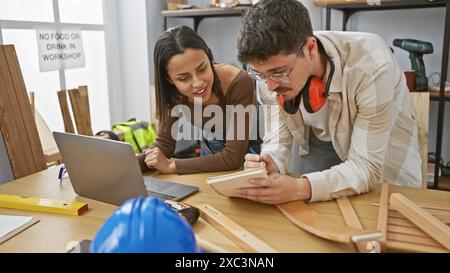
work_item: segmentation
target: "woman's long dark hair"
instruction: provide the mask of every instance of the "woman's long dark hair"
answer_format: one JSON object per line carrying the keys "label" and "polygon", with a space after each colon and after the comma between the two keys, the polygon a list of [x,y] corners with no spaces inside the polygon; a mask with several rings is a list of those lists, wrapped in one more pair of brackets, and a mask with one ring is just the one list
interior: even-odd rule
{"label": "woman's long dark hair", "polygon": [[204,51],[208,58],[213,72],[214,79],[212,89],[212,91],[219,99],[222,95],[221,84],[213,65],[214,61],[212,53],[210,49],[206,44],[204,40],[191,29],[185,26],[180,26],[169,29],[160,35],[155,45],[154,52],[154,70],[156,98],[156,116],[163,127],[170,119],[170,111],[176,104],[181,102],[182,96],[177,90],[174,84],[169,83],[169,77],[167,73],[167,67],[168,63],[172,57],[178,54],[182,54],[187,48],[200,49]]}

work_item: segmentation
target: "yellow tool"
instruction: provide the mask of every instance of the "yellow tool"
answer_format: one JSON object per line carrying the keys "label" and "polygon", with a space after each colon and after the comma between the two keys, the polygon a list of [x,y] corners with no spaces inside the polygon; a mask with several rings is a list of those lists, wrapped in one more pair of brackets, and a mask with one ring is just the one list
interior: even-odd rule
{"label": "yellow tool", "polygon": [[88,210],[88,204],[80,202],[72,201],[68,201],[31,197],[24,197],[16,195],[0,194],[0,207],[5,208],[18,209],[60,214],[77,216],[84,212]]}

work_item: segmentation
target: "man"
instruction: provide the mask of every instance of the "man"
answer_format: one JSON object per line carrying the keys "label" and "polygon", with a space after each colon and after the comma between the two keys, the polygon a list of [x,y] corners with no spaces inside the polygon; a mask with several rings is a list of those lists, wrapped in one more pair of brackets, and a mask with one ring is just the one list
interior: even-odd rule
{"label": "man", "polygon": [[[260,155],[246,154],[245,168],[266,167],[269,173],[269,179],[256,179],[249,182],[262,187],[238,189],[239,196],[264,203],[277,204],[295,200],[322,201],[367,192],[380,182],[385,182],[414,187],[421,186],[421,161],[418,150],[417,128],[413,117],[411,103],[404,74],[383,39],[373,34],[352,32],[313,32],[308,12],[302,4],[295,0],[262,0],[250,8],[243,19],[238,38],[239,60],[250,65],[250,72],[258,81],[258,93],[262,104],[266,106],[265,117],[266,134]],[[299,142],[300,168],[299,172],[304,174],[300,179],[285,175],[293,141]]]}

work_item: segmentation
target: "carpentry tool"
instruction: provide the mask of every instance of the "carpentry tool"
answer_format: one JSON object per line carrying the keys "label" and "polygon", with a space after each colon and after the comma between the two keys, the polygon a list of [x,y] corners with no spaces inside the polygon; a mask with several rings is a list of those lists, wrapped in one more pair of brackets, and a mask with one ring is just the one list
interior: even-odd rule
{"label": "carpentry tool", "polygon": [[175,211],[192,225],[197,221],[200,215],[200,213],[199,209],[193,206],[180,202],[179,202],[172,200],[165,200],[164,203],[168,205],[171,209]]}
{"label": "carpentry tool", "polygon": [[201,217],[208,223],[214,227],[227,237],[234,242],[244,250],[248,252],[267,253],[273,253],[278,252],[255,236],[219,211],[210,205],[208,204],[199,204],[198,207],[200,210]]}
{"label": "carpentry tool", "polygon": [[80,202],[74,201],[55,200],[53,199],[32,197],[24,197],[16,195],[0,194],[0,207],[5,208],[18,209],[34,211],[52,213],[68,215],[78,216],[82,213],[88,210],[88,204]]}
{"label": "carpentry tool", "polygon": [[431,43],[423,41],[411,39],[396,39],[393,41],[393,45],[409,52],[410,54],[409,56],[411,63],[412,70],[414,70],[416,74],[415,81],[415,91],[424,90],[428,90],[428,79],[425,72],[425,68],[423,60],[423,55],[433,53],[433,47]]}

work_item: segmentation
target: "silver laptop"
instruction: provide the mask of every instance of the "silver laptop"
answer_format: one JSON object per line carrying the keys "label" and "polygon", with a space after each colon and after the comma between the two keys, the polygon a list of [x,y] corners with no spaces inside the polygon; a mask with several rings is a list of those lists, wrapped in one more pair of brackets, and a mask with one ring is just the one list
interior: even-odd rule
{"label": "silver laptop", "polygon": [[120,205],[128,199],[140,196],[152,196],[164,199],[174,200],[178,201],[198,191],[198,187],[160,180],[150,177],[143,176],[135,154],[130,144],[123,142],[102,139],[98,138],[59,132],[53,132],[54,137],[71,181],[74,190],[78,195],[100,201],[116,205]]}

